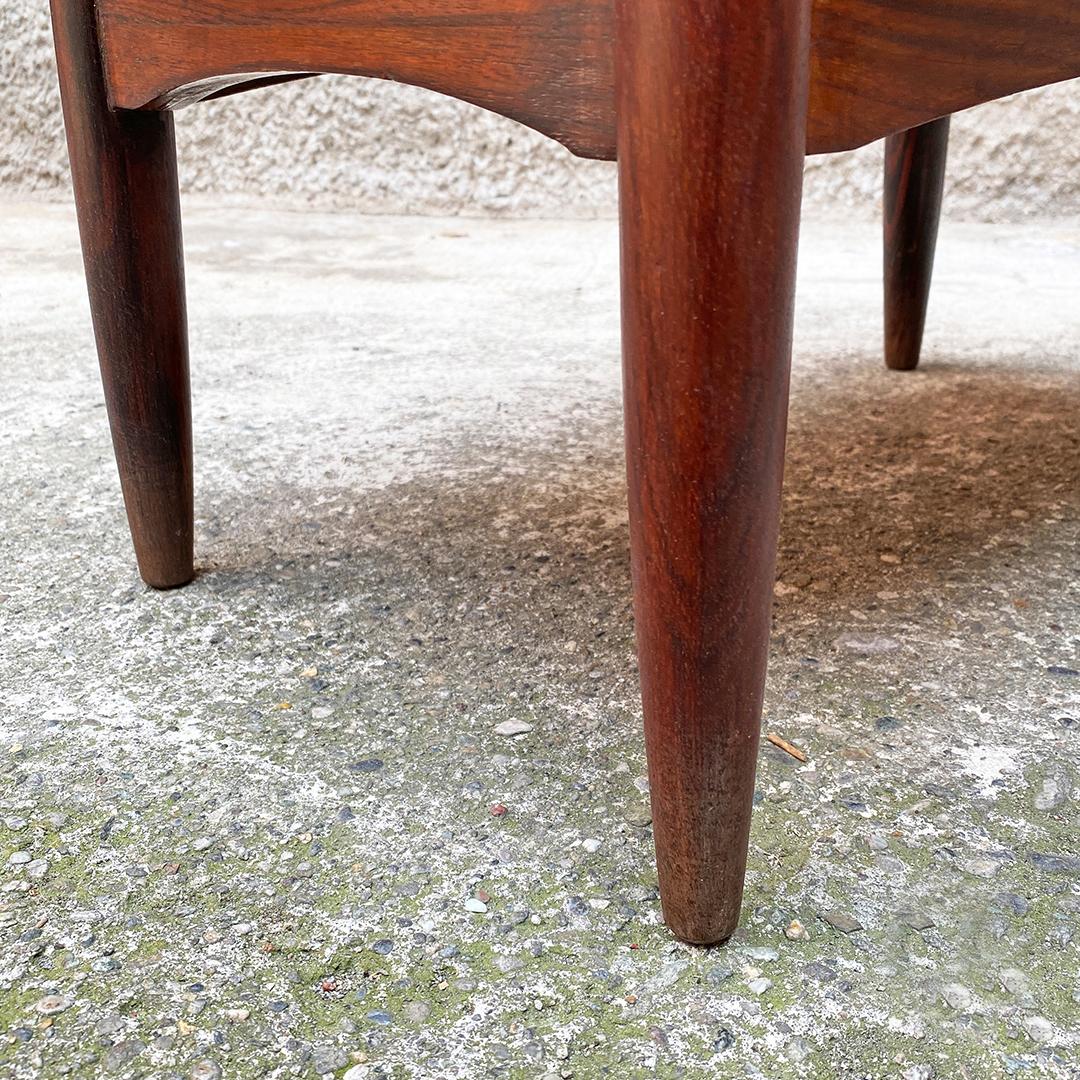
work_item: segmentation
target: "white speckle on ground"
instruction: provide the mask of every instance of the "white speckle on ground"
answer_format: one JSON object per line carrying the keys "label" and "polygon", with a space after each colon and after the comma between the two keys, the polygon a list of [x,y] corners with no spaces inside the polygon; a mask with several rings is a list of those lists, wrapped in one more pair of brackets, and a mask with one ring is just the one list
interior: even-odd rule
{"label": "white speckle on ground", "polygon": [[971,747],[952,747],[952,753],[958,761],[963,772],[976,778],[980,782],[979,793],[985,797],[994,797],[1008,776],[1018,768],[1017,756],[1015,748],[1006,746],[973,746]]}

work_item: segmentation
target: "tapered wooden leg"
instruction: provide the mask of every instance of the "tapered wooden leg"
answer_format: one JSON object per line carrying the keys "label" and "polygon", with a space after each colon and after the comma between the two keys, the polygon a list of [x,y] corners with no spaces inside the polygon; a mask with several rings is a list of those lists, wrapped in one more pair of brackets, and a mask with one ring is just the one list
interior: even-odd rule
{"label": "tapered wooden leg", "polygon": [[887,367],[896,370],[914,370],[919,362],[936,247],[946,164],[950,121],[947,117],[889,137],[886,142],[884,211],[885,331],[885,356]]}
{"label": "tapered wooden leg", "polygon": [[119,473],[140,572],[148,584],[162,589],[186,583],[193,575],[193,517],[190,409],[183,259],[172,117],[162,113],[117,111],[110,108],[98,49],[93,0],[52,0],[53,24],[73,181],[98,352]]}
{"label": "tapered wooden leg", "polygon": [[638,642],[659,876],[665,919],[676,934],[689,942],[712,943],[728,938],[738,923],[745,870],[770,622],[786,419],[797,237],[805,140],[809,6],[806,0],[617,0],[618,145],[621,192],[625,398],[631,540]]}

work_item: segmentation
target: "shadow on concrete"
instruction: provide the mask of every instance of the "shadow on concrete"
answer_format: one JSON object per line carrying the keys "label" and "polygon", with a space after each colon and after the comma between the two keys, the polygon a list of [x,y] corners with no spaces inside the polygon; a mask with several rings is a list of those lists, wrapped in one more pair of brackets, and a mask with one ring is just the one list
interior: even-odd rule
{"label": "shadow on concrete", "polygon": [[[1080,386],[1071,372],[1052,369],[1010,371],[1007,361],[988,363],[932,360],[917,374],[891,374],[862,358],[842,362],[826,377],[820,368],[804,381],[796,372],[790,425],[779,565],[782,600],[808,610],[839,603],[857,603],[879,591],[929,588],[966,565],[1015,559],[1036,532],[1052,545],[1061,524],[1080,512]],[[628,589],[622,448],[617,417],[605,415],[583,434],[578,417],[572,459],[557,436],[541,446],[506,446],[504,455],[522,470],[509,478],[504,469],[470,467],[468,441],[451,449],[446,473],[358,495],[345,490],[299,491],[271,483],[247,504],[225,504],[213,529],[219,540],[203,547],[205,570],[214,577],[260,572],[272,579],[284,563],[291,577],[308,563],[315,587],[324,560],[347,562],[353,574],[409,575],[419,593],[441,588],[447,562],[482,592],[489,592],[521,555],[523,534],[530,552],[542,552],[542,567],[571,569],[602,592],[622,596]]]}

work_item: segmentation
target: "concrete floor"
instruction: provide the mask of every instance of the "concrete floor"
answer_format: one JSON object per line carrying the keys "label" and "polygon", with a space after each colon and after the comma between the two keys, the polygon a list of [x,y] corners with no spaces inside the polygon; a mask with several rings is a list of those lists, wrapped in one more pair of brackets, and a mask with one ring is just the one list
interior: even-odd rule
{"label": "concrete floor", "polygon": [[[809,764],[763,749],[743,924],[728,947],[702,951],[673,942],[659,921],[632,643],[620,429],[615,227],[611,224],[368,219],[190,207],[187,219],[194,369],[199,579],[180,593],[151,593],[135,577],[102,407],[72,219],[65,207],[0,205],[0,934],[0,1077],[372,1077],[1075,1077],[1080,1075],[1080,559],[1080,225],[945,226],[923,371],[902,376],[881,369],[878,229],[810,222],[805,229],[781,557],[764,727],[806,748]],[[518,737],[498,734],[506,720],[531,726]]]}

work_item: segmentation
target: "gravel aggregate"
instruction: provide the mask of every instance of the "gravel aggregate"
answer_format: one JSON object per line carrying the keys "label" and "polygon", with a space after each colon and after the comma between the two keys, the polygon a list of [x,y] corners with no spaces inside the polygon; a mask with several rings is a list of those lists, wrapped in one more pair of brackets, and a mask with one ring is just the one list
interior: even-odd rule
{"label": "gravel aggregate", "polygon": [[135,575],[97,377],[72,217],[65,206],[0,204],[0,621],[0,1078],[477,1078],[1056,1078],[1080,1076],[1080,559],[1080,225],[944,226],[923,371],[887,374],[880,361],[879,230],[810,220],[804,242],[784,510],[763,733],[778,733],[808,760],[762,742],[743,922],[727,946],[706,951],[675,942],[662,924],[656,886],[631,616],[619,391],[616,237],[611,223],[392,219],[248,210],[192,202],[187,217],[195,414],[198,578],[183,591],[153,593]]}

